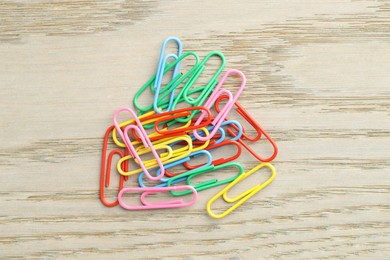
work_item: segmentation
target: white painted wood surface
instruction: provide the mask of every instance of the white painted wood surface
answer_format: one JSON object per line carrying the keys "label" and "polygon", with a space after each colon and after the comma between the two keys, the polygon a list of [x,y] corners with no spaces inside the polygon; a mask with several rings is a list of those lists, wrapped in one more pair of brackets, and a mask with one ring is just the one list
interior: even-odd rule
{"label": "white painted wood surface", "polygon": [[[310,259],[316,258],[381,259],[390,258],[389,170],[390,42],[390,1],[221,1],[36,1],[0,1],[0,258],[9,259],[16,258],[114,258],[233,259],[263,258]],[[274,162],[278,175],[271,185],[232,214],[221,220],[212,219],[205,213],[205,203],[219,188],[201,192],[199,202],[191,208],[145,212],[126,212],[119,207],[106,209],[99,201],[98,194],[101,147],[104,131],[110,125],[113,111],[120,106],[130,105],[135,91],[152,75],[155,68],[161,42],[172,34],[182,39],[185,50],[195,50],[202,56],[213,50],[220,50],[227,56],[227,68],[241,69],[248,76],[248,85],[240,100],[279,144],[280,153]],[[257,163],[247,155],[242,162],[248,170]]]}

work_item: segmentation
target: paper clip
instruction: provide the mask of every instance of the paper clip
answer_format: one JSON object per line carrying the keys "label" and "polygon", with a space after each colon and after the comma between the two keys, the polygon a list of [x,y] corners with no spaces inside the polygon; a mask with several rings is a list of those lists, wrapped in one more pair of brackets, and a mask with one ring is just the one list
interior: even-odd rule
{"label": "paper clip", "polygon": [[[148,178],[152,180],[158,180],[162,178],[163,174],[160,176],[154,176],[150,175],[136,150],[130,140],[127,133],[128,133],[129,129],[135,129],[138,133],[143,143],[144,147],[149,148],[153,155],[157,163],[160,168],[162,173],[164,172],[164,168],[159,156],[148,137],[148,136],[141,123],[137,116],[133,110],[127,107],[118,108],[114,113],[113,119],[115,127],[118,133],[126,145],[129,151],[131,156],[136,159],[141,168],[145,173]],[[117,115],[122,111],[126,111],[130,113],[133,117],[135,121],[136,125],[129,125],[125,128],[123,133],[117,121]],[[118,171],[122,170],[118,163]]]}
{"label": "paper clip", "polygon": [[[244,74],[240,71],[235,69],[231,69],[225,73],[213,92],[204,105],[204,107],[210,109],[214,104],[217,98],[222,95],[228,95],[229,100],[214,119],[212,123],[215,127],[208,136],[203,137],[199,135],[195,129],[193,132],[194,136],[199,140],[203,141],[211,139],[225,119],[244,88],[246,83],[246,78]],[[235,95],[233,96],[230,91],[221,88],[225,81],[229,75],[233,75],[235,74],[239,75],[241,79],[241,84]],[[198,125],[203,119],[205,115],[203,111],[200,116],[194,125]]]}
{"label": "paper clip", "polygon": [[[156,150],[162,148],[168,150],[168,153],[162,153],[160,161],[166,164],[178,160],[187,156],[192,152],[192,144],[191,139],[188,135],[184,135],[173,138],[162,139],[153,143]],[[130,155],[121,158],[117,164],[117,168],[118,172],[122,175],[127,176],[144,172],[146,173],[142,167],[131,171],[125,172],[121,169],[121,165],[127,160],[134,158]],[[149,170],[159,166],[155,159],[151,159],[143,162],[144,167]],[[185,147],[173,150],[169,145],[169,144],[177,142],[184,142],[188,143]],[[138,147],[136,150],[137,154],[140,155],[150,152],[150,148]],[[159,167],[160,170],[158,175],[159,179],[155,179],[148,178],[152,180],[160,180],[164,175],[164,171],[161,171],[161,167]],[[134,161],[139,165],[139,160],[137,159]],[[165,169],[165,165],[163,169]]]}
{"label": "paper clip", "polygon": [[[164,111],[160,111],[159,106],[158,108],[159,96],[161,90],[162,78],[164,74],[163,71],[161,73],[158,69],[157,75],[154,86],[155,90],[154,96],[153,107],[156,112],[157,113],[161,113]],[[175,93],[175,89],[173,87],[170,91],[170,96],[167,111],[171,110],[173,100],[174,100]],[[166,62],[167,64],[168,59],[172,58],[175,60],[179,58],[174,54],[170,54],[163,58],[163,62],[162,69],[164,69]],[[178,73],[176,72],[179,64],[178,62],[173,73],[173,78],[170,82],[175,82],[175,80],[177,80]]]}
{"label": "paper clip", "polygon": [[[215,166],[223,164],[234,160],[240,157],[240,156],[242,152],[242,148],[238,142],[231,140],[225,140],[220,143],[216,143],[208,146],[206,149],[208,151],[214,150],[218,148],[223,147],[230,145],[232,145],[236,147],[237,148],[237,152],[232,156],[227,158],[221,158],[213,160],[211,164]],[[203,165],[197,165],[193,166],[188,163],[189,162],[184,162],[183,165],[186,168],[190,170],[198,168]]]}
{"label": "paper clip", "polygon": [[[168,180],[167,185],[169,188],[173,183],[174,181],[180,178],[187,177],[186,181],[188,185],[193,186],[198,192],[207,189],[222,185],[233,181],[244,172],[244,170],[241,164],[234,162],[230,162],[220,165],[216,166],[212,165],[200,168],[194,169],[179,175],[173,177]],[[232,166],[239,168],[239,173],[234,176],[220,181],[217,179],[213,179],[203,182],[195,184],[191,183],[192,178],[201,174],[217,171]],[[181,196],[185,195],[189,193],[188,191],[169,191],[174,196]]]}
{"label": "paper clip", "polygon": [[[161,112],[158,107],[158,97],[159,95],[166,64],[169,58],[174,58],[175,60],[182,55],[182,44],[180,40],[178,38],[174,37],[168,37],[163,43],[161,48],[159,60],[154,85],[155,92],[154,99],[154,103],[153,105],[156,112],[159,113]],[[177,43],[178,50],[177,55],[173,54],[169,54],[164,57],[166,46],[169,41],[173,41]],[[179,73],[180,65],[180,63],[176,63],[172,76],[172,80],[170,81],[175,81],[176,77]],[[174,88],[171,92],[170,99],[169,98],[168,112],[171,108],[174,97]]]}
{"label": "paper clip", "polygon": [[[153,123],[156,133],[151,134],[147,137],[152,141],[158,140],[162,138],[168,138],[177,136],[182,135],[195,129],[202,128],[205,126],[209,125],[212,119],[211,113],[207,108],[201,107],[191,107],[189,108],[184,108],[166,112],[159,114],[154,113],[149,113],[142,116],[139,120],[141,121],[142,125],[146,124]],[[191,122],[184,123],[185,125],[178,127],[174,129],[169,129],[166,127],[160,130],[158,127],[165,122],[170,122],[175,119],[181,117],[185,117],[190,115],[190,111],[194,110],[200,110],[205,112],[209,115],[202,123],[197,126],[190,126]],[[134,122],[135,121],[130,120],[123,123],[119,127],[123,127]],[[121,147],[121,144],[116,137],[115,132],[113,135],[114,142]],[[132,136],[138,141],[142,140],[138,137],[133,129]],[[170,123],[167,124],[170,125]]]}
{"label": "paper clip", "polygon": [[[223,69],[226,63],[224,55],[218,51],[211,52],[200,62],[196,72],[194,73],[183,88],[183,93],[184,99],[188,104],[193,105],[199,105],[205,102],[213,87],[217,85],[218,80],[217,80]],[[189,92],[195,83],[203,72],[206,67],[206,63],[214,56],[221,58],[221,64],[220,66],[209,81],[205,86],[201,86],[202,92],[195,100],[189,96]]]}
{"label": "paper clip", "polygon": [[[242,134],[242,138],[236,140],[246,149],[257,159],[262,162],[269,162],[273,160],[277,155],[278,151],[278,147],[274,141],[269,135],[253,117],[236,101],[235,104],[237,112],[256,130],[257,134],[255,137],[251,137],[246,134],[244,129]],[[273,154],[267,158],[264,158],[259,155],[246,143],[245,143],[243,139],[247,139],[248,141],[255,142],[262,138],[262,134],[269,141],[273,148]],[[215,103],[215,107],[214,107],[217,112],[220,112],[219,103],[222,99],[227,98],[227,96],[222,96],[217,99]],[[227,129],[228,133],[234,137],[239,135],[231,130],[231,129]],[[236,131],[239,130],[237,126],[231,125]]]}
{"label": "paper clip", "polygon": [[[218,51],[213,51],[208,54],[199,64],[196,71],[189,79],[183,87],[182,91],[178,94],[179,100],[178,98],[174,103],[175,107],[179,102],[184,101],[189,104],[193,106],[201,106],[206,100],[218,82],[218,78],[226,64],[224,55]],[[195,88],[193,88],[194,83],[196,82],[206,67],[206,63],[214,56],[221,58],[221,64],[220,66],[206,85]],[[196,99],[192,98],[191,95],[197,93],[199,94]],[[190,115],[190,119],[199,112],[195,111]],[[175,121],[184,122],[184,119],[179,118]],[[179,98],[184,98],[182,100]]]}
{"label": "paper clip", "polygon": [[[160,93],[157,104],[157,108],[167,108],[170,102],[171,103],[170,99],[163,99],[171,94],[174,89],[188,78],[196,71],[199,61],[199,57],[196,53],[192,52],[187,52],[176,59],[170,63],[164,66],[164,71],[163,75],[165,74],[186,58],[191,57],[191,56],[195,58],[195,61],[193,66],[188,72],[183,75],[179,74],[176,75],[173,80],[168,83]],[[156,75],[154,75],[138,90],[134,96],[133,103],[136,109],[142,112],[147,112],[154,109],[154,102],[146,107],[141,107],[138,100],[140,96],[144,93],[147,88],[149,87],[153,94],[154,92],[155,94],[154,83],[156,79]],[[174,109],[174,104],[176,103],[172,103],[172,109]],[[173,102],[177,99],[175,97]]]}
{"label": "paper clip", "polygon": [[[109,154],[108,158],[107,159],[107,167],[106,164],[106,158],[108,141],[109,135],[112,131],[114,128],[114,126],[110,126],[107,130],[105,134],[102,152],[101,168],[100,183],[100,199],[103,204],[108,207],[113,207],[119,204],[118,200],[117,200],[113,202],[108,202],[105,198],[105,187],[109,187],[110,185],[111,170],[112,160],[113,156],[116,154],[121,157],[125,156],[123,152],[119,150],[112,150]],[[124,184],[125,178],[124,176],[118,174],[119,176],[119,185],[118,192],[122,189]],[[125,165],[122,165],[122,169],[125,170]]]}
{"label": "paper clip", "polygon": [[[155,141],[154,140],[153,145],[156,147],[162,146],[161,145],[169,147],[179,143],[186,143],[186,146],[173,150],[171,147],[172,153],[168,155],[164,153],[161,154],[161,157],[164,157],[163,162],[165,164],[178,160],[187,156],[193,151],[192,148],[192,143],[191,138],[187,135],[183,135],[172,138],[166,138]],[[135,150],[140,154],[144,154],[146,152],[150,151],[149,148],[139,147]],[[149,162],[147,167],[154,166],[153,167],[158,165],[152,160],[150,161],[153,162],[153,166]],[[142,171],[137,171],[137,173],[141,172]],[[160,167],[160,171],[163,170]]]}
{"label": "paper clip", "polygon": [[[275,168],[271,164],[267,163],[261,163],[246,173],[244,173],[238,177],[224,188],[208,201],[206,208],[209,215],[214,218],[222,218],[229,214],[254,195],[267,186],[273,181],[276,175]],[[256,185],[244,192],[234,198],[231,199],[227,197],[227,192],[233,187],[240,182],[254,173],[263,167],[268,167],[271,171],[271,175],[269,179],[263,183]],[[229,203],[237,202],[235,204],[221,214],[218,215],[213,213],[211,209],[211,204],[221,196],[223,196],[224,200]]]}
{"label": "paper clip", "polygon": [[[165,135],[170,134],[183,134],[187,132],[208,126],[211,122],[212,119],[210,110],[204,107],[200,106],[196,107],[193,107],[174,110],[170,112],[172,115],[164,117],[160,117],[160,118],[156,120],[154,128],[157,133]],[[196,110],[197,111],[201,111],[207,115],[206,120],[202,121],[198,125],[194,125],[186,127],[181,127],[176,129],[168,130],[160,130],[157,126],[166,121],[170,121],[170,123],[168,123],[168,126],[171,125],[174,119],[177,119],[183,116],[182,112],[187,112],[187,115],[184,117],[189,117],[188,112]],[[187,122],[188,120],[191,118],[188,118]]]}
{"label": "paper clip", "polygon": [[[221,135],[216,138],[215,142],[216,144],[220,143],[226,139],[225,132],[223,128],[222,127],[230,125],[234,125],[236,127],[238,131],[237,135],[230,139],[230,140],[234,141],[238,140],[241,136],[243,132],[243,128],[242,127],[237,121],[233,120],[229,120],[222,122],[218,130],[221,132]],[[216,126],[210,126],[206,128],[208,131],[212,131],[215,127]],[[192,133],[191,136],[192,137],[194,141],[196,138]],[[214,134],[213,138],[217,137],[216,136],[216,134]],[[199,135],[204,136],[202,133]]]}
{"label": "paper clip", "polygon": [[[172,208],[176,208],[185,207],[193,205],[196,201],[198,197],[197,191],[191,186],[184,185],[184,186],[163,187],[155,188],[137,188],[139,187],[131,188],[124,188],[119,192],[118,197],[119,204],[126,210],[144,210],[155,209]],[[185,202],[182,200],[173,200],[162,202],[158,202],[152,203],[146,201],[146,196],[152,194],[170,191],[178,191],[181,190],[187,190],[191,193],[193,193],[193,198],[190,202]],[[142,192],[141,197],[141,202],[145,205],[137,206],[131,206],[126,204],[123,200],[123,194],[130,192]]]}
{"label": "paper clip", "polygon": [[[207,157],[207,162],[198,166],[197,168],[202,168],[208,166],[210,166],[212,163],[212,158],[211,153],[205,150],[199,150],[201,151],[194,152],[192,153],[188,156],[180,160],[173,162],[169,164],[164,165],[165,167],[165,175],[169,177],[173,177],[184,173],[186,172],[174,173],[172,173],[168,171],[168,169],[178,165],[181,164],[186,163],[191,160],[191,157],[195,157],[194,158],[198,157],[202,155],[206,155]],[[167,182],[170,180],[168,179],[165,181]],[[173,185],[176,182],[172,182]]]}

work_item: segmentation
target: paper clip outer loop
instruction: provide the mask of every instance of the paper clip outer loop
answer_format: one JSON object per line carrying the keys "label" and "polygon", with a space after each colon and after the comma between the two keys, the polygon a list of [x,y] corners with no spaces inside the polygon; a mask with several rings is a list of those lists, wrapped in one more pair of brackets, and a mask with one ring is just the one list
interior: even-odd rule
{"label": "paper clip outer loop", "polygon": [[[251,170],[243,174],[238,177],[224,188],[220,191],[207,202],[206,209],[210,216],[217,219],[225,217],[241,205],[246,201],[271,183],[274,179],[276,175],[276,170],[271,164],[267,163],[261,163],[255,167]],[[232,199],[228,198],[226,194],[230,189],[243,180],[258,170],[263,167],[268,167],[271,171],[271,175],[269,179],[263,183],[258,184],[244,192]],[[211,209],[211,204],[220,197],[223,196],[224,200],[230,203],[236,202],[235,204],[221,214],[214,214]]]}
{"label": "paper clip outer loop", "polygon": [[[176,208],[185,207],[193,205],[196,201],[198,197],[197,191],[193,187],[186,185],[181,186],[164,187],[154,188],[141,188],[137,187],[131,188],[124,188],[119,192],[118,196],[118,200],[121,207],[127,210],[146,210],[155,209],[172,208]],[[145,197],[150,194],[171,191],[179,191],[182,190],[187,190],[193,193],[193,199],[188,202],[184,202],[181,200],[170,201],[166,202],[152,203],[145,202]],[[142,196],[144,205],[138,206],[131,206],[126,204],[123,200],[123,194],[129,192],[144,192],[148,193]]]}
{"label": "paper clip outer loop", "polygon": [[[156,74],[156,79],[154,83],[154,88],[160,87],[162,82],[162,77],[164,73],[165,65],[165,64],[167,60],[170,56],[174,55],[175,59],[176,59],[182,55],[182,44],[180,40],[176,37],[171,36],[165,39],[162,45],[159,58],[158,66]],[[171,54],[169,54],[164,57],[166,48],[166,46],[171,40],[177,44],[177,55]],[[180,62],[175,65],[174,73],[173,71],[172,79],[179,73],[180,67]]]}
{"label": "paper clip outer loop", "polygon": [[[244,74],[240,71],[235,69],[231,69],[226,72],[216,87],[214,91],[204,105],[204,107],[210,109],[214,104],[217,98],[222,95],[226,94],[229,96],[229,100],[227,103],[214,119],[211,123],[216,127],[210,132],[209,136],[203,137],[198,134],[195,130],[193,132],[194,136],[199,140],[203,141],[211,139],[225,119],[227,115],[242,92],[244,90],[246,82],[246,78]],[[241,79],[241,84],[237,91],[235,95],[233,96],[230,91],[224,89],[220,89],[229,75],[239,75]],[[198,125],[203,119],[205,114],[203,111],[194,125]]]}
{"label": "paper clip outer loop", "polygon": [[[143,145],[147,148],[149,148],[162,172],[164,172],[164,168],[159,156],[148,137],[148,136],[141,123],[137,116],[133,110],[127,107],[118,108],[114,113],[113,119],[115,127],[118,133],[122,139],[125,143],[130,153],[133,158],[137,159],[138,163],[149,179],[153,180],[157,180],[161,179],[164,175],[153,177],[147,170],[145,166],[131,142],[128,136],[129,129],[134,129],[139,132],[139,134],[142,140]],[[135,121],[136,125],[129,125],[125,128],[123,133],[117,121],[117,115],[122,111],[126,111],[130,113],[133,117]],[[120,170],[120,167],[117,168]]]}

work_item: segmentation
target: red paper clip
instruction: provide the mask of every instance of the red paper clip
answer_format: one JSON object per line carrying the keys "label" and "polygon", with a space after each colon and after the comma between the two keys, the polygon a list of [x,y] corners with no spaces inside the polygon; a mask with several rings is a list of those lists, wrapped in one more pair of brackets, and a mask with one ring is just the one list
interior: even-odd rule
{"label": "red paper clip", "polygon": [[[168,138],[175,137],[179,135],[182,135],[190,131],[201,128],[207,126],[211,123],[212,118],[210,110],[206,108],[201,106],[193,107],[179,109],[158,114],[154,114],[146,117],[141,117],[139,121],[143,122],[155,119],[154,126],[155,131],[161,135],[148,137],[152,141],[160,140],[163,134],[163,138]],[[158,129],[159,125],[165,121],[169,122],[175,119],[191,115],[190,111],[194,111],[195,110],[201,110],[205,112],[207,116],[202,122],[202,123],[196,126],[192,124],[189,127],[185,127],[168,130]],[[134,130],[132,130],[132,135],[137,141],[141,140]],[[166,127],[166,124],[163,125]]]}
{"label": "red paper clip", "polygon": [[[100,185],[100,199],[103,204],[108,207],[113,207],[119,204],[119,201],[117,200],[113,202],[106,202],[104,191],[105,191],[105,187],[109,187],[110,183],[111,171],[112,159],[115,154],[119,155],[121,157],[125,156],[128,153],[127,148],[125,153],[120,150],[112,150],[109,154],[107,161],[107,167],[106,164],[106,159],[108,140],[110,134],[114,128],[114,126],[110,126],[107,130],[105,134],[102,152],[101,168]],[[118,193],[123,188],[124,182],[129,178],[118,174],[119,178],[119,186]],[[128,165],[123,163],[122,168],[125,171],[127,171]]]}
{"label": "red paper clip", "polygon": [[[220,147],[228,145],[232,145],[236,146],[237,150],[237,153],[230,157],[226,158],[221,158],[214,160],[213,160],[211,164],[215,166],[219,165],[232,161],[236,159],[240,156],[242,152],[242,148],[238,142],[237,141],[229,140],[225,140],[220,143],[211,145],[209,145],[206,149],[204,149],[209,151]],[[202,166],[203,166],[203,164],[195,165],[196,166],[189,165],[189,163],[184,161],[183,166],[186,168],[190,170],[198,168]]]}
{"label": "red paper clip", "polygon": [[[154,128],[157,133],[166,135],[169,134],[177,134],[179,135],[184,134],[192,130],[199,129],[203,127],[208,126],[211,122],[212,118],[210,110],[206,108],[201,106],[196,106],[198,107],[192,107],[179,109],[168,112],[166,113],[168,114],[170,113],[174,115],[158,118],[154,125]],[[202,121],[199,125],[191,125],[188,127],[184,128],[180,128],[169,130],[162,130],[158,129],[158,125],[161,123],[165,121],[170,121],[184,116],[180,114],[180,113],[184,112],[194,111],[192,110],[203,110],[207,115],[206,119]],[[179,113],[177,116],[175,113]]]}
{"label": "red paper clip", "polygon": [[[235,104],[237,108],[237,112],[256,130],[258,134],[254,137],[250,137],[246,134],[243,128],[243,133],[241,138],[237,141],[257,159],[263,162],[269,162],[273,160],[277,156],[278,150],[277,146],[273,139],[267,134],[256,120],[236,101]],[[257,154],[253,149],[249,147],[249,145],[244,142],[244,138],[249,141],[253,142],[257,141],[261,139],[262,135],[264,135],[266,139],[270,142],[274,150],[273,154],[269,158],[264,158]],[[215,103],[215,109],[218,113],[219,109],[219,102],[223,99],[229,97],[225,96],[220,96]],[[228,133],[234,137],[238,135],[231,130],[232,129],[227,129]],[[238,128],[234,125],[230,125],[236,130]]]}
{"label": "red paper clip", "polygon": [[[244,127],[243,129],[242,138],[244,138],[252,142],[254,142],[258,141],[261,137],[262,133],[262,129],[261,127],[255,119],[244,109],[242,105],[240,105],[237,100],[234,104],[236,106],[236,110],[257,132],[257,136],[253,137],[248,136],[245,132]],[[218,113],[220,112],[219,103],[220,103],[222,99],[228,99],[228,96],[221,96],[219,97],[218,97],[215,103],[215,109]],[[233,125],[230,126],[236,130],[237,131],[238,130],[237,126]],[[228,128],[229,134],[233,135],[231,130],[230,129],[230,132]]]}

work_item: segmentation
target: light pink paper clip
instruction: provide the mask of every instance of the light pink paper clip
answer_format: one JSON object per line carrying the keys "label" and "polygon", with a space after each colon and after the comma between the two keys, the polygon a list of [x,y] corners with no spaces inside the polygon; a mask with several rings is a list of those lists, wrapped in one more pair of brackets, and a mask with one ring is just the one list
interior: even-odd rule
{"label": "light pink paper clip", "polygon": [[[163,187],[153,188],[155,187],[149,188],[141,188],[137,187],[131,188],[125,188],[121,190],[118,194],[118,199],[119,203],[124,209],[129,210],[141,210],[158,209],[177,208],[190,206],[194,204],[198,198],[198,194],[194,187],[186,185],[180,186]],[[185,202],[181,199],[177,199],[159,202],[150,202],[146,201],[146,197],[151,194],[172,191],[177,191],[180,190],[191,190],[193,194],[193,198],[190,202]],[[140,199],[143,205],[137,206],[131,206],[126,204],[123,200],[123,194],[127,192],[142,192]]]}
{"label": "light pink paper clip", "polygon": [[[203,137],[198,134],[196,130],[193,131],[194,136],[201,141],[205,141],[210,140],[214,136],[232,108],[245,87],[246,82],[246,78],[244,74],[240,71],[235,69],[231,69],[225,73],[204,105],[204,107],[210,109],[215,103],[218,97],[224,95],[228,95],[228,100],[224,107],[220,111],[214,119],[212,123],[215,127],[208,135]],[[235,75],[233,74],[239,75],[241,79],[241,84],[234,97],[230,91],[225,89],[220,89],[229,75]],[[206,113],[202,112],[194,125],[199,125],[202,121],[206,114]]]}
{"label": "light pink paper clip", "polygon": [[[137,159],[138,163],[144,172],[147,177],[152,180],[160,180],[164,175],[164,167],[162,162],[157,152],[153,146],[146,132],[136,114],[131,108],[125,107],[121,107],[115,111],[113,118],[114,124],[117,131],[120,136],[129,150],[130,154],[133,158]],[[137,133],[141,140],[145,148],[149,148],[154,156],[159,167],[161,171],[161,174],[157,176],[152,176],[148,171],[133,145],[132,144],[130,139],[128,133],[130,129],[134,129]],[[127,111],[131,114],[135,121],[136,125],[129,125],[122,131],[122,130],[117,121],[118,114],[123,111]]]}

